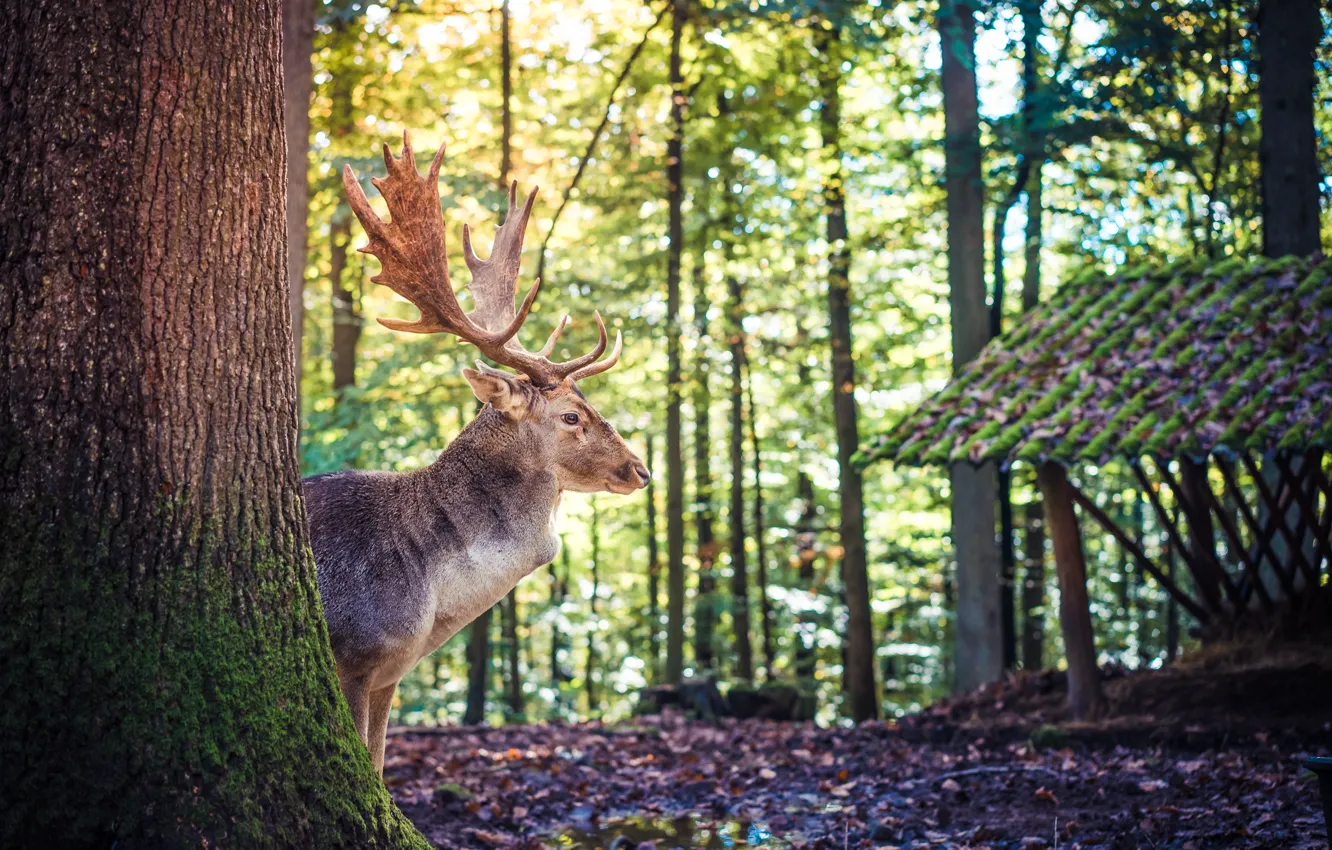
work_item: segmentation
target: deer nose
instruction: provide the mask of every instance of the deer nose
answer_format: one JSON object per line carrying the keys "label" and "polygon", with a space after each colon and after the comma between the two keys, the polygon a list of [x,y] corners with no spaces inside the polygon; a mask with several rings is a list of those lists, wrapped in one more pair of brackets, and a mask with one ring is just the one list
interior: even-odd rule
{"label": "deer nose", "polygon": [[634,470],[641,480],[643,486],[646,486],[651,480],[651,474],[648,468],[643,463],[639,462],[634,465]]}

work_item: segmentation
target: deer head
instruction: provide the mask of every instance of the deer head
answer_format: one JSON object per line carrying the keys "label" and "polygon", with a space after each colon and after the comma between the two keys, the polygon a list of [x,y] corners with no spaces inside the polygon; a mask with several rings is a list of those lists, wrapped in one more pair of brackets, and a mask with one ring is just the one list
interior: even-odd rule
{"label": "deer head", "polygon": [[419,175],[408,135],[404,131],[402,155],[394,157],[386,143],[383,150],[387,176],[371,179],[386,201],[391,218],[382,221],[372,209],[350,166],[344,166],[343,180],[348,199],[370,240],[359,251],[377,257],[383,269],[371,281],[387,286],[419,308],[421,318],[412,322],[380,318],[379,322],[390,329],[414,333],[448,333],[470,343],[497,364],[517,370],[516,375],[477,362],[477,368],[462,370],[477,398],[524,432],[565,491],[629,493],[646,485],[651,474],[611,426],[587,401],[576,385],[579,380],[607,371],[619,361],[623,339],[618,331],[610,356],[603,360],[609,337],[599,312],[594,313],[600,340],[590,352],[562,363],[549,359],[570,318],[563,316],[539,351],[528,351],[515,339],[537,296],[541,280],[536,280],[515,312],[520,259],[526,228],[537,192],[534,188],[520,210],[516,206],[516,183],[510,185],[506,218],[496,232],[490,256],[484,261],[474,252],[469,226],[462,231],[464,257],[472,278],[469,288],[474,307],[469,313],[462,310],[450,278],[437,177],[446,148],[440,147],[424,179]]}

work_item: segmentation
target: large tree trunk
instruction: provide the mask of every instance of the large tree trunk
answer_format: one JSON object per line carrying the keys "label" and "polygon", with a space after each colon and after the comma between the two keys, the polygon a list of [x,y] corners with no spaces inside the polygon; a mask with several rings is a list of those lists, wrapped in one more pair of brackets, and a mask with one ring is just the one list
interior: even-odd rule
{"label": "large tree trunk", "polygon": [[301,506],[284,229],[285,160],[278,4],[241,4],[222,17],[205,4],[13,2],[0,9],[0,200],[0,359],[6,373],[0,402],[0,590],[0,847],[425,847],[379,783],[336,683]]}
{"label": "large tree trunk", "polygon": [[308,164],[310,124],[309,112],[313,86],[312,58],[315,29],[314,0],[282,0],[282,60],[284,92],[284,119],[287,149],[287,261],[297,404],[299,410],[302,363],[304,275],[307,255],[309,187]]}
{"label": "large tree trunk", "polygon": [[1306,256],[1320,249],[1319,186],[1320,179],[1314,121],[1315,54],[1323,32],[1318,0],[1264,0],[1257,15],[1259,28],[1261,135],[1259,150],[1261,173],[1265,256],[1278,257],[1290,254]]}
{"label": "large tree trunk", "polygon": [[1080,720],[1096,718],[1104,708],[1087,595],[1086,568],[1079,527],[1073,504],[1072,488],[1062,467],[1048,462],[1037,471],[1037,478],[1043,497],[1048,526],[1055,554],[1056,574],[1060,591],[1060,618],[1067,662],[1068,691],[1071,712],[1074,718]]}
{"label": "large tree trunk", "polygon": [[[970,3],[944,0],[938,18],[942,47],[942,77],[945,114],[945,140],[949,274],[954,374],[975,358],[988,339],[988,318],[985,304],[983,226],[983,193],[974,49],[975,21]],[[951,511],[957,563],[956,690],[969,690],[998,679],[1003,672],[1003,637],[999,606],[1000,560],[995,538],[996,475],[992,463],[977,469],[961,462],[951,467]]]}
{"label": "large tree trunk", "polygon": [[698,569],[695,603],[695,670],[700,673],[712,673],[715,663],[713,644],[717,609],[714,566],[718,547],[714,537],[712,492],[710,415],[711,409],[708,326],[708,308],[702,246],[700,245],[693,274],[695,293],[694,308],[695,326],[698,342],[695,351],[693,408],[695,417],[693,441],[695,486],[694,505]]}
{"label": "large tree trunk", "polygon": [[845,678],[851,717],[858,722],[878,717],[878,707],[863,508],[862,476],[851,460],[859,445],[849,289],[850,251],[846,210],[840,127],[840,89],[841,75],[840,28],[819,29],[819,80],[821,144],[830,169],[823,188],[828,240],[830,246],[828,294],[834,416],[838,447],[840,511],[840,539],[843,552],[841,566],[848,613]]}
{"label": "large tree trunk", "polygon": [[668,357],[666,434],[667,438],[667,498],[668,604],[666,680],[677,684],[683,677],[685,581],[684,568],[683,455],[681,427],[681,356],[679,315],[681,257],[683,246],[683,180],[684,90],[681,61],[681,46],[685,16],[684,0],[673,0],[669,74],[672,96],[670,108],[671,134],[667,144],[667,182],[669,217],[669,246],[667,254],[667,353]]}

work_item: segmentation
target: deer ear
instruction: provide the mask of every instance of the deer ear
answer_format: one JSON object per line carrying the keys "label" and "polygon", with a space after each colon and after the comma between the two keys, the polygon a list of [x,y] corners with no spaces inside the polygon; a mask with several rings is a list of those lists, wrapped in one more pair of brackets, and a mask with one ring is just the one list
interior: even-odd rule
{"label": "deer ear", "polygon": [[533,408],[530,396],[531,388],[507,373],[489,367],[478,361],[476,370],[465,368],[461,372],[470,385],[476,398],[484,404],[489,404],[497,410],[516,420],[522,420]]}

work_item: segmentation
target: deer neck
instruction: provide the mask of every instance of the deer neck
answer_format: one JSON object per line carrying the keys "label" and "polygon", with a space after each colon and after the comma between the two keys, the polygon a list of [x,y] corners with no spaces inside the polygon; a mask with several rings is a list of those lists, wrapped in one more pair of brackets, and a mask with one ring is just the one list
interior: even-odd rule
{"label": "deer neck", "polygon": [[487,406],[421,476],[441,517],[455,528],[458,545],[439,565],[436,583],[440,607],[437,618],[459,628],[504,597],[522,578],[556,558],[560,543],[553,524],[560,497],[558,482],[535,432]]}

